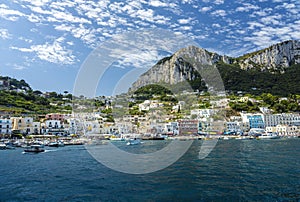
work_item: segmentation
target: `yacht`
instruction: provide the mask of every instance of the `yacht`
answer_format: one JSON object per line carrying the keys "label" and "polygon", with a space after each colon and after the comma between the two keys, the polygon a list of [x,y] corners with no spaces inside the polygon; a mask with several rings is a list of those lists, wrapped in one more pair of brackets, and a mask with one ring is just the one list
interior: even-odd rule
{"label": "yacht", "polygon": [[257,139],[278,139],[281,137],[277,135],[277,134],[265,132],[266,133],[263,133],[259,136],[257,136]]}

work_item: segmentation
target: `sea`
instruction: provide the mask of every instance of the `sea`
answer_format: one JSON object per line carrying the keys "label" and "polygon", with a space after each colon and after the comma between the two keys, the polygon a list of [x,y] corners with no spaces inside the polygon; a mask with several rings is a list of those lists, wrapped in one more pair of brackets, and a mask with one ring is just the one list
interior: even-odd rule
{"label": "sea", "polygon": [[[46,152],[35,154],[25,154],[22,148],[11,150],[0,150],[0,201],[300,201],[300,137],[287,139],[261,140],[219,140],[214,148],[206,158],[199,159],[199,153],[203,140],[195,140],[190,148],[178,161],[166,168],[147,174],[129,174],[116,171],[106,167],[92,157],[84,145],[70,146],[55,148],[46,148]],[[126,146],[125,142],[115,143],[121,149],[136,153],[151,151],[164,147],[168,141],[146,141],[139,145]]]}

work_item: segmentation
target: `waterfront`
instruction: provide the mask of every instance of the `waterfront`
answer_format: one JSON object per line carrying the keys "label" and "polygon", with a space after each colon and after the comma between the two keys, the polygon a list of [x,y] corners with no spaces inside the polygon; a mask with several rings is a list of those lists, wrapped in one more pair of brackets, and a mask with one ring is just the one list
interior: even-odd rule
{"label": "waterfront", "polygon": [[[2,182],[0,189],[0,201],[287,201],[300,201],[300,138],[291,138],[289,139],[263,140],[220,140],[207,158],[200,160],[198,154],[202,141],[196,140],[186,154],[174,164],[163,170],[154,173],[141,175],[133,175],[116,172],[107,168],[93,159],[83,145],[46,149],[46,152],[38,154],[24,154],[22,149],[0,151],[0,170]],[[138,153],[149,152],[166,145],[168,141],[145,141],[142,145],[128,146],[123,143],[116,143],[123,149]]]}

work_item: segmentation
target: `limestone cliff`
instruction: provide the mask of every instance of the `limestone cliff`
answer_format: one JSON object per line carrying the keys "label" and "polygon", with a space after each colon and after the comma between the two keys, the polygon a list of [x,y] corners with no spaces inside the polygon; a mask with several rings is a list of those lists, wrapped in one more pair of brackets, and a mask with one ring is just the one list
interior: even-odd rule
{"label": "limestone cliff", "polygon": [[208,66],[212,67],[215,64],[221,62],[229,64],[235,64],[239,65],[241,69],[249,70],[250,69],[255,69],[259,71],[266,71],[283,73],[285,69],[294,64],[300,64],[300,42],[298,41],[290,40],[274,45],[262,50],[247,54],[238,58],[234,58],[226,56],[222,56],[216,53],[211,53],[204,49],[193,46],[181,49],[169,57],[164,58],[146,72],[140,76],[136,82],[134,82],[130,90],[135,90],[144,85],[163,82],[163,83],[174,84],[188,80],[193,80],[199,76],[199,68],[202,69]]}
{"label": "limestone cliff", "polygon": [[266,71],[276,72],[277,71],[284,72],[284,69],[294,64],[300,64],[300,41],[291,40],[287,41],[277,44],[273,45],[268,48],[259,51],[244,55],[244,56],[237,58],[237,61],[241,68],[246,70],[255,68],[259,70]]}
{"label": "limestone cliff", "polygon": [[222,56],[215,53],[210,53],[204,49],[193,46],[189,46],[189,47],[181,49],[175,53],[171,56],[162,59],[145,73],[141,75],[138,79],[132,86],[131,90],[135,90],[140,87],[148,84],[159,83],[161,82],[171,84],[176,84],[176,83],[188,80],[193,80],[199,76],[199,68],[203,68],[206,66],[211,66],[220,61],[227,63],[231,63],[231,58],[226,56]]}

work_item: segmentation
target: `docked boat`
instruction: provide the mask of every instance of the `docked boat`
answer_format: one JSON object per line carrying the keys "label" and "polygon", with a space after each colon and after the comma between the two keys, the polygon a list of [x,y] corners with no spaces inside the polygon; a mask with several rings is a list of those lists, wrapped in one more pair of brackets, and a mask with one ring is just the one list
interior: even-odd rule
{"label": "docked boat", "polygon": [[3,150],[7,149],[6,144],[0,143],[0,150]]}
{"label": "docked boat", "polygon": [[63,147],[64,145],[64,143],[60,141],[56,141],[58,142],[51,142],[47,145],[50,147]]}
{"label": "docked boat", "polygon": [[125,141],[125,139],[121,137],[110,137],[109,140],[112,141]]}
{"label": "docked boat", "polygon": [[24,148],[24,152],[38,153],[42,152],[46,151],[45,150],[42,145],[40,145],[34,144],[36,145],[32,145],[25,149]]}
{"label": "docked boat", "polygon": [[137,138],[133,138],[135,139],[130,139],[127,143],[127,145],[136,145],[141,144],[141,140]]}
{"label": "docked boat", "polygon": [[278,139],[281,137],[277,135],[278,134],[270,133],[263,133],[259,136],[257,136],[257,139]]}

